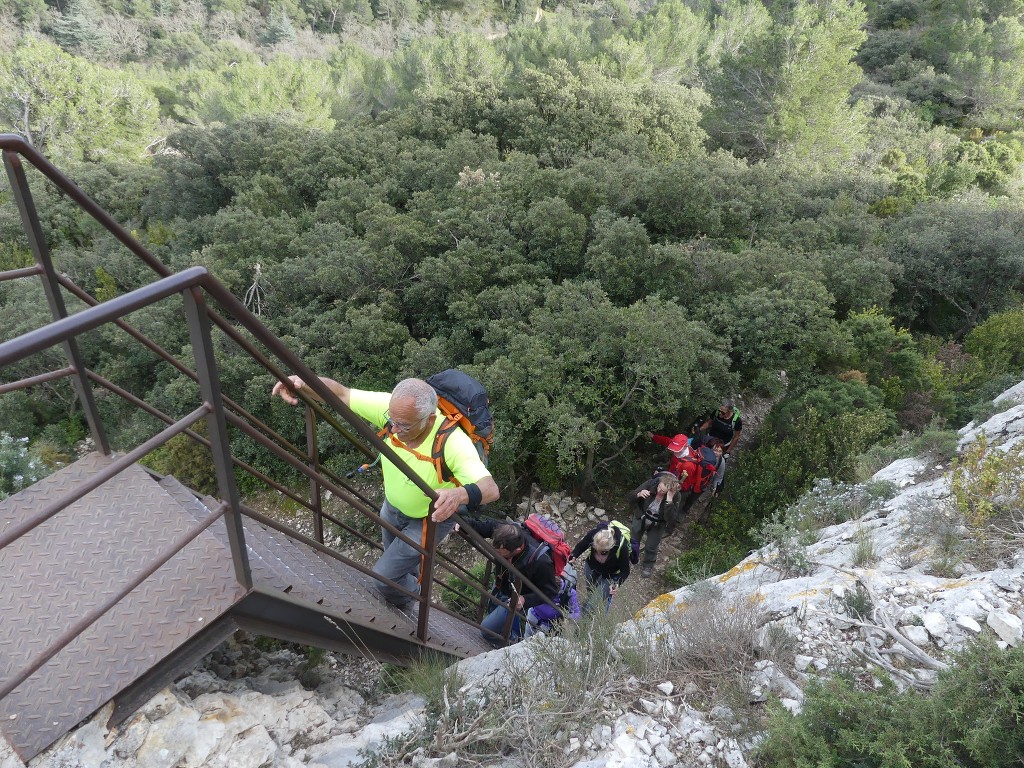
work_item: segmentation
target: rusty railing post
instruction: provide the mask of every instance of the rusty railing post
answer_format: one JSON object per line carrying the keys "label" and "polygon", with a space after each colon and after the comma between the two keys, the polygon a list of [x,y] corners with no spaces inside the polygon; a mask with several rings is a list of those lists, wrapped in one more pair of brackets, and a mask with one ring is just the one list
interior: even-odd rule
{"label": "rusty railing post", "polygon": [[307,450],[307,455],[311,469],[316,475],[309,479],[310,499],[314,522],[314,538],[321,544],[325,543],[324,538],[322,500],[322,489],[318,479],[320,475],[320,467],[315,415],[312,409],[307,405],[305,409],[305,419]]}
{"label": "rusty railing post", "polygon": [[[20,158],[10,151],[3,151],[3,158],[11,188],[12,195],[17,206],[28,241],[36,262],[42,268],[41,281],[54,322],[68,316],[50,254],[45,240]],[[94,397],[91,383],[87,380],[86,369],[75,338],[70,338],[62,343],[66,355],[75,372],[72,381],[93,439],[98,449],[105,455],[110,455],[109,442],[102,424]]]}
{"label": "rusty railing post", "polygon": [[245,544],[239,492],[234,478],[230,446],[211,334],[211,325],[202,290],[196,286],[182,292],[185,310],[202,398],[212,408],[207,419],[208,435],[217,478],[220,498],[229,506],[224,516],[236,575],[243,587],[251,589],[253,585]]}
{"label": "rusty railing post", "polygon": [[437,525],[432,519],[434,500],[432,500],[428,509],[424,542],[425,552],[421,560],[419,608],[417,627],[417,637],[422,642],[426,642],[429,614],[429,609],[432,592],[435,549],[438,543],[436,539]]}

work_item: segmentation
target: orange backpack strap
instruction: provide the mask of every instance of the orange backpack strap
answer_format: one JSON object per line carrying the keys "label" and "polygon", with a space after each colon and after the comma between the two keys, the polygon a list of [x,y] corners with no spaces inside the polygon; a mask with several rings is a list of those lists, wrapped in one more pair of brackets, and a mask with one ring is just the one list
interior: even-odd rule
{"label": "orange backpack strap", "polygon": [[432,454],[428,456],[410,447],[398,438],[386,427],[377,434],[384,439],[389,439],[394,446],[402,449],[411,454],[418,459],[433,464],[440,484],[447,483],[454,483],[457,487],[462,485],[448,467],[444,460],[444,449],[448,438],[453,431],[459,427],[458,421],[447,418],[442,424],[435,436],[432,448]]}
{"label": "orange backpack strap", "polygon": [[431,460],[434,464],[438,474],[439,482],[444,483],[453,483],[459,488],[462,484],[453,474],[444,459],[444,449],[447,441],[454,430],[460,428],[461,413],[457,419],[452,416],[447,417],[436,434],[432,449]]}

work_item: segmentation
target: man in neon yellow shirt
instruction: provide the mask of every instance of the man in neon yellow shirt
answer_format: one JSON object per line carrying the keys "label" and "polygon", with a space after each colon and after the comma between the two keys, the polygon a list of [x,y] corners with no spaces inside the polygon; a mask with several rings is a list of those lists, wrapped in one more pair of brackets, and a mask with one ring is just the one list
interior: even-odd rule
{"label": "man in neon yellow shirt", "polygon": [[[391,424],[389,443],[406,465],[438,493],[431,519],[437,524],[436,542],[440,542],[454,527],[453,515],[463,505],[471,509],[498,499],[500,490],[481,460],[471,439],[460,429],[454,429],[444,444],[444,461],[458,482],[441,482],[429,455],[437,432],[445,419],[437,407],[437,393],[423,380],[410,378],[400,382],[391,393],[351,389],[329,378],[320,377],[321,382],[354,412],[378,428]],[[388,457],[381,454],[385,497],[379,516],[425,547],[426,521],[431,501]],[[413,593],[418,591],[417,577],[421,561],[421,553],[382,527],[384,552],[374,567],[374,572],[391,580]],[[289,384],[278,382],[271,392],[292,405],[298,404],[294,392],[306,386],[298,376],[291,376]],[[412,603],[408,595],[383,582],[377,587],[388,602],[404,610]],[[311,390],[307,393],[320,400]]]}

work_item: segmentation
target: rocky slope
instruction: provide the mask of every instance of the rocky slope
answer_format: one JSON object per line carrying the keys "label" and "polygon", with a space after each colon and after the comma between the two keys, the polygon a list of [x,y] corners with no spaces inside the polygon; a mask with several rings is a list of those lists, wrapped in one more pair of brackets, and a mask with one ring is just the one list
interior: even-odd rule
{"label": "rocky slope", "polygon": [[[1024,552],[1012,546],[974,561],[943,551],[968,533],[951,513],[949,468],[926,458],[900,460],[875,475],[900,489],[893,497],[867,505],[842,498],[852,490],[818,488],[818,501],[829,509],[858,510],[856,517],[835,522],[803,540],[786,539],[752,553],[728,572],[682,590],[658,596],[620,631],[624,635],[666,638],[669,653],[686,653],[687,634],[696,634],[700,613],[696,607],[711,594],[730,610],[757,610],[759,644],[787,637],[790,652],[755,662],[745,680],[749,701],[762,701],[773,695],[794,711],[800,708],[805,680],[841,668],[860,672],[867,682],[888,671],[903,686],[926,687],[945,663],[944,657],[974,635],[991,632],[1002,644],[1017,645],[1024,635]],[[235,641],[213,653],[195,672],[162,692],[118,730],[106,731],[103,711],[34,761],[33,766],[108,768],[196,766],[340,768],[360,764],[368,749],[380,748],[387,738],[424,727],[425,701],[406,695],[387,697],[379,693],[386,670],[329,656],[311,673],[302,656],[291,650],[264,652]],[[666,768],[673,765],[746,766],[758,736],[740,728],[729,708],[704,709],[696,687],[668,676],[663,680],[623,680],[622,691],[634,693],[625,706],[620,694],[584,733],[567,731],[557,746],[561,763],[579,768]],[[464,695],[482,697],[512,670],[532,669],[559,638],[542,638],[460,663]],[[962,449],[984,434],[990,449],[1006,451],[1024,442],[1024,382],[996,398],[1004,410],[985,423],[962,430]],[[520,759],[470,760],[454,749],[441,758],[413,751],[406,765],[527,765]],[[549,498],[570,528],[583,529],[600,512]],[[20,760],[0,741],[0,768],[21,768]],[[634,580],[634,597],[652,588],[652,581]]]}

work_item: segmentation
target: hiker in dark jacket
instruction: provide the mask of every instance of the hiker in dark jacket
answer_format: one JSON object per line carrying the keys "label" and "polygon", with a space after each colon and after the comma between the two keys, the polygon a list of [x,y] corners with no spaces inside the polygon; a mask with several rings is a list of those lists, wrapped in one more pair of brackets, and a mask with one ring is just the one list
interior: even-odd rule
{"label": "hiker in dark jacket", "polygon": [[605,522],[586,533],[573,549],[570,559],[571,563],[589,549],[589,554],[584,563],[584,577],[588,586],[587,596],[582,609],[585,614],[595,609],[599,594],[607,610],[619,587],[629,577],[631,543],[623,537],[622,532]]}
{"label": "hiker in dark jacket", "polygon": [[629,493],[627,497],[634,507],[631,529],[631,539],[639,545],[646,534],[646,541],[641,558],[641,576],[645,578],[651,576],[662,538],[667,529],[670,533],[676,525],[682,496],[679,481],[671,472],[660,473]]}
{"label": "hiker in dark jacket", "polygon": [[[482,622],[482,637],[496,647],[500,647],[504,644],[501,638],[509,612],[509,604],[514,594],[518,595],[516,603],[511,606],[517,613],[523,613],[536,606],[546,604],[545,599],[556,604],[560,586],[555,574],[553,561],[547,545],[536,541],[523,526],[512,523],[505,523],[490,519],[471,519],[466,521],[477,533],[486,538],[490,538],[497,553],[511,563],[524,577],[535,585],[539,593],[524,585],[516,585],[517,580],[506,567],[498,563],[495,570],[495,584],[491,594],[503,601],[506,605],[497,606],[492,603],[492,609]],[[516,642],[522,638],[522,618],[517,615],[513,620],[509,642]]]}
{"label": "hiker in dark jacket", "polygon": [[723,444],[723,453],[728,457],[734,450],[742,430],[742,420],[733,400],[729,399],[724,399],[718,409],[707,414],[696,420],[691,428],[691,435],[703,434],[720,439]]}

